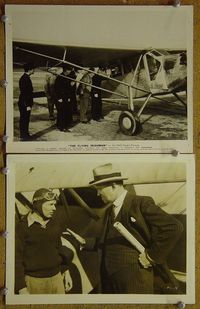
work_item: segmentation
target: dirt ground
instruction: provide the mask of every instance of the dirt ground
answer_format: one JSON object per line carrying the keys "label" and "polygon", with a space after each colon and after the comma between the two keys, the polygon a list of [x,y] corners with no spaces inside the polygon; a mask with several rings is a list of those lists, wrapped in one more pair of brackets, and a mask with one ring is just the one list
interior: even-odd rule
{"label": "dirt ground", "polygon": [[[50,121],[49,118],[46,98],[35,98],[30,120],[30,133],[35,141],[72,141],[76,142],[81,141],[105,141],[142,140],[183,140],[187,139],[187,119],[185,107],[172,95],[169,95],[164,97],[169,103],[153,99],[151,99],[145,108],[140,118],[142,129],[138,135],[128,136],[125,135],[119,130],[118,121],[119,116],[122,110],[126,110],[127,106],[124,104],[119,104],[111,102],[103,102],[103,111],[104,119],[100,122],[96,122],[92,121],[87,124],[79,123],[79,115],[74,115],[74,122],[72,132],[62,132],[57,129],[54,121]],[[19,142],[19,112],[17,104],[17,98],[14,101],[14,140]],[[144,99],[140,99],[134,102],[136,112],[144,101]],[[184,101],[186,101],[186,96],[183,92],[181,96]],[[90,107],[88,114],[90,117]]]}

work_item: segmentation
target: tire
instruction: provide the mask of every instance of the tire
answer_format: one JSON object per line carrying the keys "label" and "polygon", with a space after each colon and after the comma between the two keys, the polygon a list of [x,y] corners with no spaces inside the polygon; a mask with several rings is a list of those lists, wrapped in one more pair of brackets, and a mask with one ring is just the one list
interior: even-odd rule
{"label": "tire", "polygon": [[138,116],[133,113],[129,111],[124,111],[126,112],[122,112],[119,117],[119,124],[120,130],[121,130],[123,134],[131,136],[132,135],[139,133],[141,130],[141,126],[140,121]]}

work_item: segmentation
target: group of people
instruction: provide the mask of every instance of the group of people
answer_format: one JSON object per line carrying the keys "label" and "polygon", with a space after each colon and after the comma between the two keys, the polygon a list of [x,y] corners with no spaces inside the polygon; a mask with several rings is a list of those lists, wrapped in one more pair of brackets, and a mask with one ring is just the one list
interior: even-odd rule
{"label": "group of people", "polygon": [[[47,99],[49,114],[49,120],[56,120],[56,127],[63,132],[70,132],[73,125],[73,115],[75,114],[80,115],[80,123],[89,124],[90,120],[99,121],[103,118],[102,107],[101,88],[100,90],[102,80],[109,76],[103,71],[98,68],[90,68],[89,72],[86,68],[80,72],[66,64],[62,64],[62,73],[58,74],[58,67],[53,67],[48,70],[49,73],[46,78],[44,89]],[[20,139],[24,141],[32,139],[29,133],[29,127],[30,115],[33,103],[33,85],[30,77],[34,72],[34,67],[30,64],[24,64],[24,73],[19,81],[20,94],[18,103],[20,114],[20,119],[19,123],[20,131]],[[91,106],[91,110],[89,114],[89,106]],[[55,119],[55,108],[57,112]],[[102,72],[105,77],[101,76]]]}
{"label": "group of people", "polygon": [[[162,274],[165,278],[166,290],[170,293],[177,293],[176,286],[177,282],[167,267],[167,258],[180,237],[183,230],[182,224],[173,216],[165,212],[157,206],[151,197],[134,195],[126,190],[123,182],[126,178],[122,176],[120,170],[110,162],[96,167],[93,171],[94,179],[88,184],[96,189],[106,207],[102,215],[101,235],[92,239],[72,233],[69,237],[69,241],[75,246],[77,251],[82,250],[94,250],[99,253],[100,261],[100,281],[91,293],[136,294],[154,294],[154,271],[157,266],[162,270]],[[16,224],[16,248],[15,289],[16,293],[37,294],[63,294],[69,292],[65,285],[67,280],[70,287],[71,278],[68,269],[74,255],[69,248],[63,247],[61,240],[62,232],[66,231],[68,218],[62,207],[57,205],[57,195],[48,189],[38,189],[33,196],[32,211]],[[144,252],[140,252],[115,227],[116,221],[120,222],[137,241],[145,248]],[[174,290],[169,289],[170,285],[175,286]]]}

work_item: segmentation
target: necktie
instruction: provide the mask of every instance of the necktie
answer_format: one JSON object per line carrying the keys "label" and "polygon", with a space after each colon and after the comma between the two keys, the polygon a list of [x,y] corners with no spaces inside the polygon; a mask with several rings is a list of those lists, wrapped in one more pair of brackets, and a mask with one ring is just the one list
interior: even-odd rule
{"label": "necktie", "polygon": [[110,211],[110,220],[111,224],[113,224],[115,219],[115,215],[114,208],[116,206],[112,205]]}

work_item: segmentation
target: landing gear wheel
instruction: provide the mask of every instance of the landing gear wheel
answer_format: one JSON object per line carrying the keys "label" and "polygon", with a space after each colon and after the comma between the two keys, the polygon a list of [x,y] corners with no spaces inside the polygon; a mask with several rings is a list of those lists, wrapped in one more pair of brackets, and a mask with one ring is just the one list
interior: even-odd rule
{"label": "landing gear wheel", "polygon": [[126,112],[122,112],[119,117],[119,125],[120,129],[125,135],[129,135],[130,136],[136,134],[141,130],[141,126],[140,122],[139,117],[130,111],[124,111]]}

